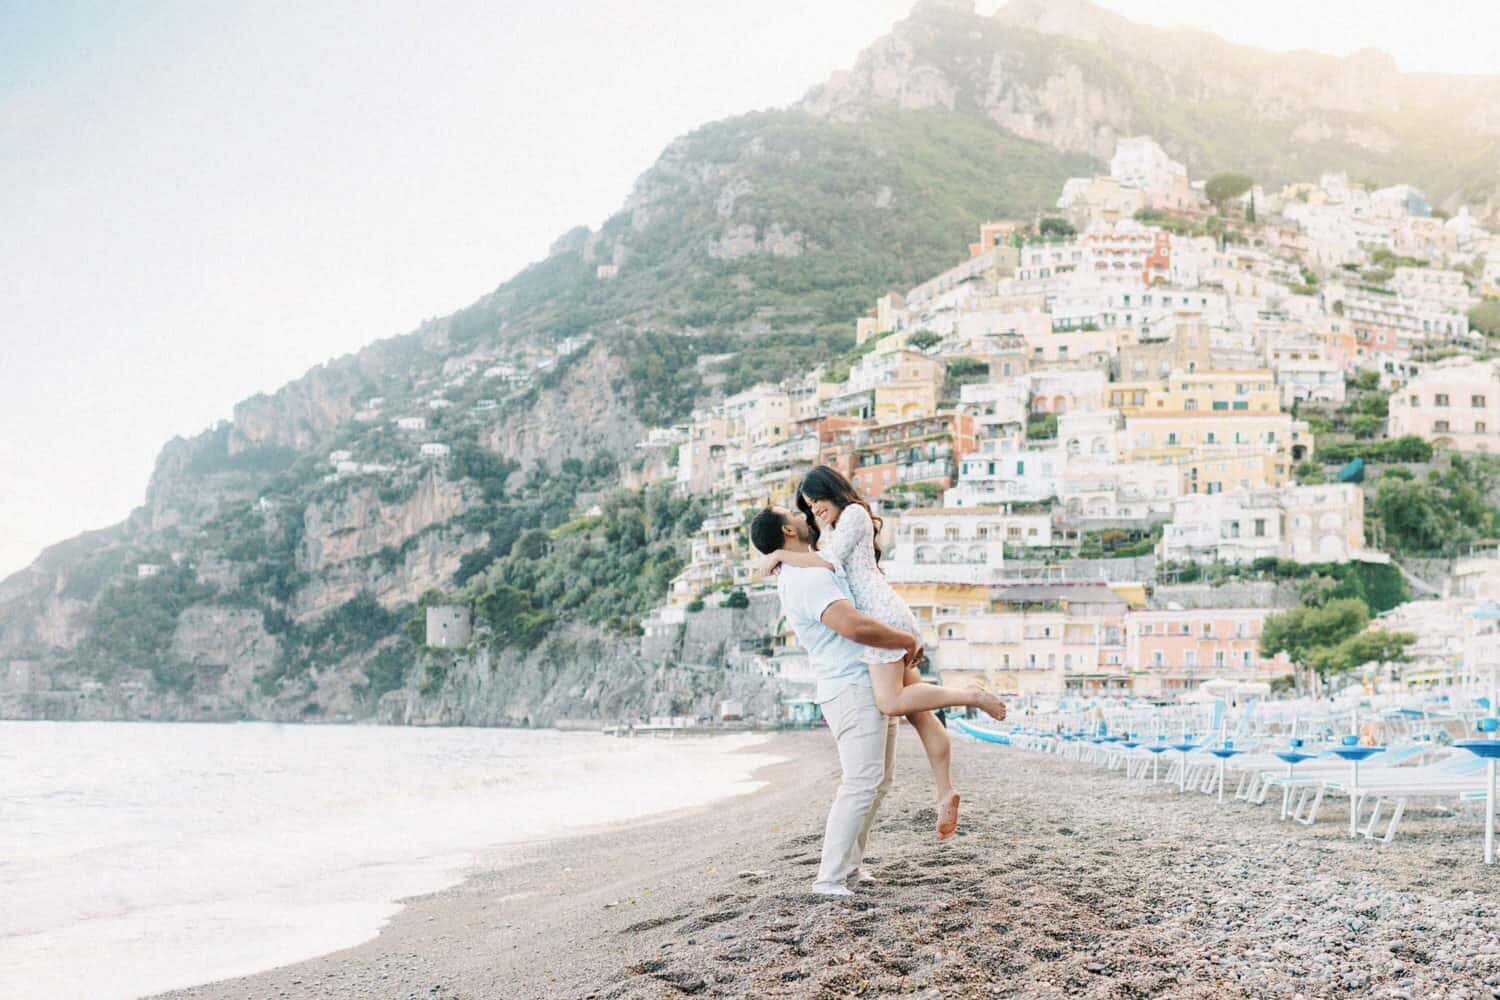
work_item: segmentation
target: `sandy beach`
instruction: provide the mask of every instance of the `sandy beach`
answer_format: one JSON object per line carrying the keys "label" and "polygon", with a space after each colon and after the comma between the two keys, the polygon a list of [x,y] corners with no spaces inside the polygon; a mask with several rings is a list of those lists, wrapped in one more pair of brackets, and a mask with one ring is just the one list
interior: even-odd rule
{"label": "sandy beach", "polygon": [[447,891],[412,900],[377,938],[354,948],[258,975],[165,994],[175,998],[388,997],[417,998],[828,997],[914,995],[933,997],[1500,997],[1500,872],[1480,863],[1478,824],[1471,818],[1416,814],[1387,847],[1347,839],[1343,812],[1330,807],[1312,829],[1278,823],[1275,808],[1213,802],[1017,750],[955,740],[955,763],[965,801],[959,835],[943,845],[933,841],[928,775],[914,735],[903,730],[895,787],[877,823],[867,868],[877,878],[848,900],[808,896],[826,807],[838,772],[831,741],[824,732],[778,736],[770,749],[790,761],[763,769],[766,789],[712,807],[527,849]]}

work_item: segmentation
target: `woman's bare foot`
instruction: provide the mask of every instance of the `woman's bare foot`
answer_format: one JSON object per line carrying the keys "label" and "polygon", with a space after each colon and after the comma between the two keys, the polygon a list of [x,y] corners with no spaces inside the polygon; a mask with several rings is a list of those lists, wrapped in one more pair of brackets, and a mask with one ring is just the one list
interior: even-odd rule
{"label": "woman's bare foot", "polygon": [[976,700],[974,706],[985,712],[998,721],[1003,721],[1006,716],[1006,705],[998,696],[987,690],[980,688],[976,690]]}
{"label": "woman's bare foot", "polygon": [[938,840],[943,841],[953,836],[958,823],[960,796],[956,791],[951,791],[945,796],[941,796],[938,801],[936,831]]}

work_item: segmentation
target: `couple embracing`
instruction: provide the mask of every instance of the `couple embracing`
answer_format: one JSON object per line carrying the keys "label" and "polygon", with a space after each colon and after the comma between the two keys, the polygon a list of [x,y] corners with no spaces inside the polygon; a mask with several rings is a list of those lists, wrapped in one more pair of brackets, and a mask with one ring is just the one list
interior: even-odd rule
{"label": "couple embracing", "polygon": [[814,892],[848,896],[848,881],[862,877],[859,870],[873,816],[891,781],[897,717],[907,717],[920,738],[937,786],[937,837],[945,840],[956,831],[960,798],[952,783],[948,732],[933,711],[949,707],[975,707],[1003,720],[1006,706],[994,694],[977,687],[959,689],[923,683],[916,668],[922,657],[922,643],[914,615],[879,570],[881,523],[845,476],[827,465],[813,468],[799,486],[795,511],[777,507],[764,508],[751,523],[751,543],[766,556],[764,570],[776,574],[783,615],[806,650],[817,675],[816,699],[835,738],[843,776],[826,823],[821,865]]}

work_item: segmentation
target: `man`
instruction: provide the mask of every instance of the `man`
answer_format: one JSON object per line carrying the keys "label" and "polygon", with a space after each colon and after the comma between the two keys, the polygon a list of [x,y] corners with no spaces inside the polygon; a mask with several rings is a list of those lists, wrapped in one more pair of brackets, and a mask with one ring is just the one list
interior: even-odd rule
{"label": "man", "polygon": [[[908,664],[918,658],[922,647],[910,633],[890,627],[856,610],[843,579],[826,570],[783,565],[778,572],[778,590],[784,616],[806,650],[817,673],[816,699],[836,741],[843,776],[826,822],[821,865],[813,891],[824,895],[852,896],[846,882],[860,866],[873,817],[891,782],[897,719],[884,716],[875,704],[868,669],[862,658],[862,646],[904,650]],[[808,551],[810,534],[804,517],[774,506],[761,511],[751,523],[751,542],[765,555],[782,548]]]}

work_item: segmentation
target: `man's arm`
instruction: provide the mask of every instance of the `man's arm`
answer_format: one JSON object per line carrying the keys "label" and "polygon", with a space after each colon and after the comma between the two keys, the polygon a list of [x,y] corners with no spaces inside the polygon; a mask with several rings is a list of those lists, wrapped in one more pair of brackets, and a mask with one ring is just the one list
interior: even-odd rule
{"label": "man's arm", "polygon": [[828,627],[847,639],[860,644],[877,648],[906,650],[908,654],[914,653],[920,646],[912,633],[894,628],[858,611],[849,600],[839,600],[827,605],[821,616],[821,621]]}

